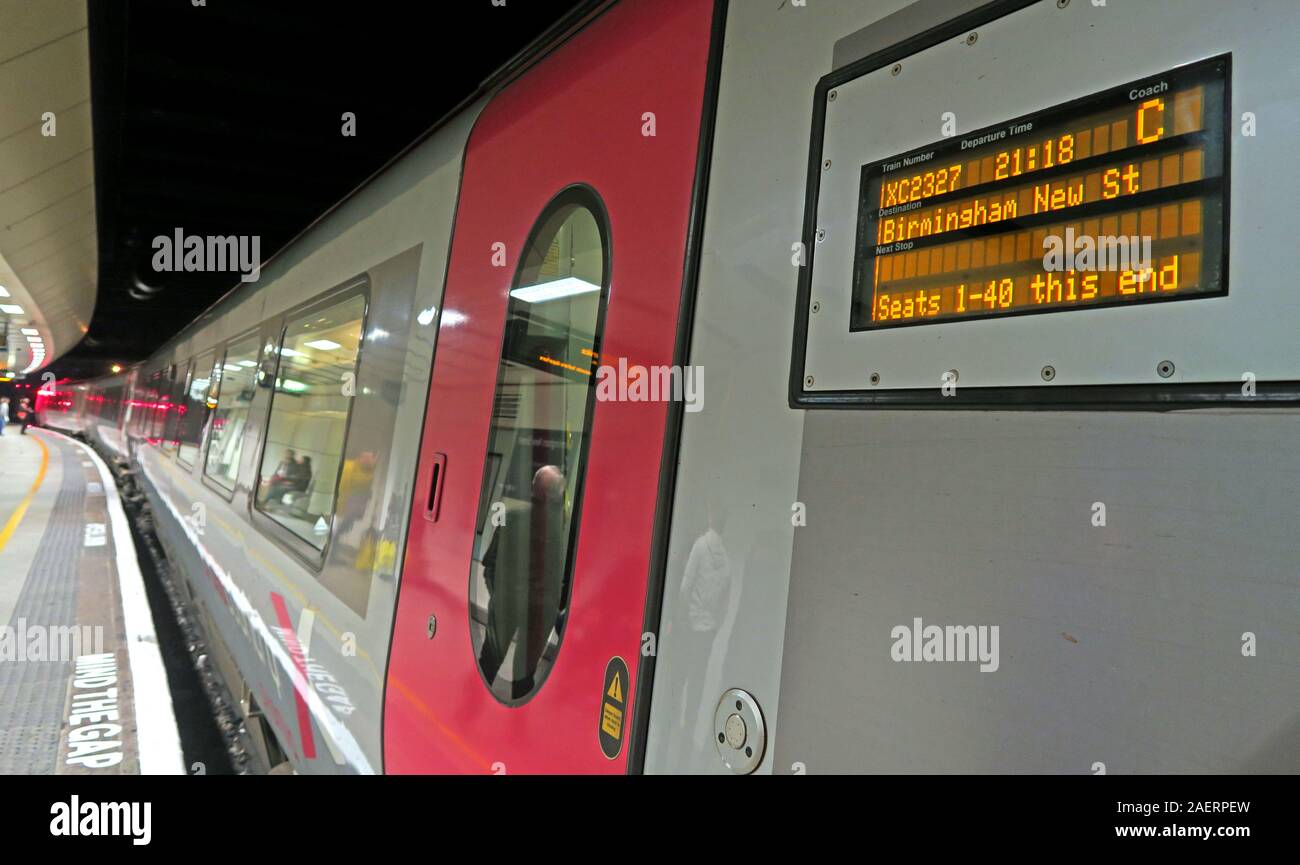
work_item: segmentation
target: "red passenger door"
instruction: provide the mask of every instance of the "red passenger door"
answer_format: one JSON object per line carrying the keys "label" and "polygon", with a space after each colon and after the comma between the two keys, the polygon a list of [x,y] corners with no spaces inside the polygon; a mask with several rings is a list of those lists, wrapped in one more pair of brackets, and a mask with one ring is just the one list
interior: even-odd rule
{"label": "red passenger door", "polygon": [[643,629],[652,534],[668,405],[643,375],[671,375],[714,9],[711,0],[626,0],[603,13],[496,96],[482,112],[468,143],[417,479],[418,504],[412,516],[386,689],[385,760],[389,772],[625,772]]}

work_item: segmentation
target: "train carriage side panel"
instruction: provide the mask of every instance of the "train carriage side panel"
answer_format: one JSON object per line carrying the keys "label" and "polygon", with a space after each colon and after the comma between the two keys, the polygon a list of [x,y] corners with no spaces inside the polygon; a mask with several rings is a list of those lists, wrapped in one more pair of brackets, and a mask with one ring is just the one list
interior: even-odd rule
{"label": "train carriage side panel", "polygon": [[[733,3],[728,26],[692,359],[707,370],[710,399],[704,412],[685,415],[663,617],[672,634],[661,640],[647,757],[647,771],[726,773],[714,715],[726,688],[751,692],[767,721],[761,772],[1293,772],[1300,768],[1297,588],[1295,409],[1237,405],[1182,411],[946,410],[790,409],[791,347],[806,189],[810,176],[856,192],[861,165],[905,150],[906,144],[872,152],[874,131],[859,138],[864,158],[823,161],[809,139],[816,89],[843,40],[903,9],[941,11],[946,4],[836,0],[812,5]],[[880,68],[883,89],[895,80],[915,96],[913,110],[861,118],[885,137],[910,121],[916,148],[941,139],[942,111],[955,111],[961,133],[1203,59],[1232,53],[1232,104],[1252,111],[1260,93],[1291,109],[1298,100],[1288,41],[1299,25],[1292,2],[1263,2],[1248,15],[1218,2],[1058,3],[991,3],[994,12],[1039,16],[1035,38],[1017,41],[987,22],[955,29],[937,45],[948,65],[923,64],[905,53]],[[1232,296],[1175,304],[1174,317],[1254,301],[1282,281],[1295,218],[1281,205],[1296,183],[1288,151],[1298,123],[1285,106],[1272,133],[1246,140],[1232,117]],[[997,659],[927,663],[934,626],[999,627]],[[683,587],[703,575],[730,586],[717,625],[695,641],[675,639],[701,605]],[[1087,310],[1055,317],[1095,323],[1095,344],[1105,347],[1106,324],[1132,311]],[[1067,43],[1071,63],[1093,65],[1077,82],[1065,81],[1059,44]],[[1209,342],[1177,363],[1192,372],[1222,348]],[[1022,108],[970,115],[971,106],[1022,99]],[[836,292],[813,263],[814,291]],[[1025,357],[1034,377],[1050,357]],[[1290,316],[1295,306],[1287,299],[1271,309]],[[1224,373],[1234,390],[1244,366]],[[1095,523],[1098,502],[1106,505],[1106,525]],[[1219,334],[1240,344],[1258,334]],[[844,92],[826,112],[846,111]],[[842,314],[824,301],[819,316]],[[960,387],[979,373],[963,368]]]}
{"label": "train carriage side panel", "polygon": [[[800,225],[808,153],[807,128],[811,95],[835,39],[907,4],[839,1],[807,5],[732,2],[727,17],[699,279],[689,363],[704,370],[707,383],[704,410],[683,417],[645,763],[646,773],[727,772],[717,757],[711,726],[720,695],[727,687],[742,687],[759,699],[769,724],[776,722],[790,555],[794,533],[790,518],[797,493],[802,417],[788,408],[785,395]],[[692,633],[688,573],[706,573],[713,583],[728,583],[708,641]]]}
{"label": "train carriage side panel", "polygon": [[[167,552],[197,597],[246,684],[244,709],[259,709],[297,770],[306,773],[381,772],[380,711],[390,629],[420,430],[465,141],[479,109],[477,105],[453,119],[310,229],[262,270],[258,282],[243,284],[140,367],[141,394],[127,428],[130,446]],[[169,391],[181,400],[181,412],[206,412],[198,442],[176,409],[160,409],[170,387],[153,380],[155,371],[178,370]],[[314,461],[298,489],[286,489],[277,470],[290,449]],[[203,385],[206,377],[216,408],[208,414]]]}

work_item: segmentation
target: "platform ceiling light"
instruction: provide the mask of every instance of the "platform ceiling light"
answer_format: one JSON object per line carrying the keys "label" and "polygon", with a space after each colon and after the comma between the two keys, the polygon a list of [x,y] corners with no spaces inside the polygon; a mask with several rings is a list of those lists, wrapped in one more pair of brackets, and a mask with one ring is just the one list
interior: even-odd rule
{"label": "platform ceiling light", "polygon": [[327,339],[318,339],[304,343],[307,346],[322,351],[332,351],[341,348],[341,344]]}
{"label": "platform ceiling light", "polygon": [[117,364],[113,364],[110,368],[111,372],[115,374],[120,373],[122,369],[121,365]]}
{"label": "platform ceiling light", "polygon": [[39,331],[34,328],[25,328],[20,329],[22,334],[30,336],[34,336],[39,335]]}
{"label": "platform ceiling light", "polygon": [[24,310],[20,305],[14,304],[0,304],[0,312],[12,315],[24,315]]}
{"label": "platform ceiling light", "polygon": [[255,361],[247,360],[238,360],[238,367],[249,368],[257,366],[257,364]]}
{"label": "platform ceiling light", "polygon": [[11,296],[8,290],[4,285],[0,285],[0,298],[10,297]]}
{"label": "platform ceiling light", "polygon": [[600,291],[600,286],[575,277],[566,277],[561,279],[530,286],[521,287],[511,291],[511,296],[532,303],[539,303],[567,297]]}
{"label": "platform ceiling light", "polygon": [[134,277],[134,286],[128,290],[129,296],[136,300],[146,300],[150,299],[162,290],[162,286],[155,286],[145,282],[138,275]]}

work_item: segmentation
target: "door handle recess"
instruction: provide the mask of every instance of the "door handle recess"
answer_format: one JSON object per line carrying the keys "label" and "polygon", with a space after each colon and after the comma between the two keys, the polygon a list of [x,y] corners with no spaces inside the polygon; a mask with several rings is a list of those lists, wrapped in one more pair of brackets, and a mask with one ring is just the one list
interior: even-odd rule
{"label": "door handle recess", "polygon": [[431,522],[436,522],[439,516],[442,491],[445,482],[446,464],[447,458],[445,453],[438,452],[432,455],[431,475],[428,495],[423,518]]}

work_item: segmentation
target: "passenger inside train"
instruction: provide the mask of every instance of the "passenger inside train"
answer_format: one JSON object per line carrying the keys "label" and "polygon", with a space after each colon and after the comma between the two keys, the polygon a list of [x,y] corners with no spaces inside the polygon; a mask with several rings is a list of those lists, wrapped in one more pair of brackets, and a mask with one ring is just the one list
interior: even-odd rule
{"label": "passenger inside train", "polygon": [[291,509],[296,497],[289,494],[306,491],[312,479],[310,456],[297,456],[292,448],[286,448],[283,458],[266,484],[263,502],[270,510]]}

